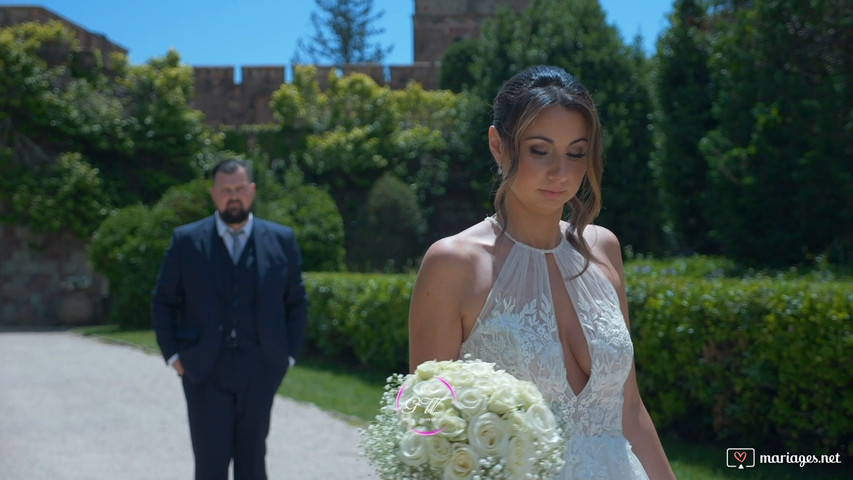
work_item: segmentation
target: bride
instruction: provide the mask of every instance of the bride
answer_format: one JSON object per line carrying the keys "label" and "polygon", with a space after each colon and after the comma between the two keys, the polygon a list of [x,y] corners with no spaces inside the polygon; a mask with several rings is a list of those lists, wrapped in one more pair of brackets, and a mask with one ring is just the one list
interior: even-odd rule
{"label": "bride", "polygon": [[[576,79],[557,67],[539,66],[522,71],[509,80],[495,99],[493,124],[488,130],[489,146],[503,178],[495,199],[496,214],[457,234],[437,241],[426,252],[414,287],[410,311],[410,368],[429,360],[461,359],[466,356],[494,363],[520,379],[533,381],[548,400],[567,437],[566,465],[560,479],[666,479],[674,477],[653,424],[638,391],[630,336],[621,252],[617,238],[607,229],[591,224],[601,208],[602,142],[598,115],[590,95]],[[567,203],[571,214],[568,222],[561,220]]]}

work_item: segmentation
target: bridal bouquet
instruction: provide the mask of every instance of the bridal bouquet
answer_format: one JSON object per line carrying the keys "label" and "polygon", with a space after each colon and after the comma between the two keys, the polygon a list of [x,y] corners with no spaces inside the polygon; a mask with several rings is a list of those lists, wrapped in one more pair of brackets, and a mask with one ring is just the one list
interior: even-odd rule
{"label": "bridal bouquet", "polygon": [[481,479],[551,479],[563,467],[565,442],[547,403],[533,383],[519,380],[503,370],[496,370],[494,364],[477,361],[459,361],[428,361],[419,366],[413,374],[405,375],[395,374],[388,379],[380,410],[374,421],[361,431],[361,448],[381,478],[386,480]]}

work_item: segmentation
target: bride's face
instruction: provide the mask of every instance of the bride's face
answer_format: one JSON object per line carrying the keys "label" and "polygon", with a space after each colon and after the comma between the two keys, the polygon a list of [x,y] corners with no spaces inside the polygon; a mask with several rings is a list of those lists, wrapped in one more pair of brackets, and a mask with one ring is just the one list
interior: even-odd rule
{"label": "bride's face", "polygon": [[[509,192],[508,201],[519,203],[524,210],[545,214],[556,213],[562,215],[564,205],[577,194],[587,169],[587,155],[589,147],[587,122],[580,112],[559,106],[552,106],[542,111],[521,135],[518,170]],[[503,171],[507,172],[509,157],[504,149],[499,158]]]}

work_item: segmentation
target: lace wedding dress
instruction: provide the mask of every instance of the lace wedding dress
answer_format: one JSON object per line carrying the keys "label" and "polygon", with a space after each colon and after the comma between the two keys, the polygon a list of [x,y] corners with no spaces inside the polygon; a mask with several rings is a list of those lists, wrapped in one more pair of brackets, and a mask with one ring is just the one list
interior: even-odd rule
{"label": "lace wedding dress", "polygon": [[[461,347],[460,356],[491,362],[520,379],[533,381],[550,403],[558,422],[565,429],[567,440],[566,465],[559,479],[620,479],[648,479],[647,475],[622,432],[623,388],[632,366],[633,348],[614,287],[594,263],[579,277],[574,276],[583,269],[584,259],[564,237],[556,248],[548,250],[537,249],[521,243],[504,233],[512,245],[483,308],[469,336]],[[591,360],[591,374],[585,387],[576,396],[569,384],[553,305],[547,263],[550,254],[556,262],[586,338]]]}

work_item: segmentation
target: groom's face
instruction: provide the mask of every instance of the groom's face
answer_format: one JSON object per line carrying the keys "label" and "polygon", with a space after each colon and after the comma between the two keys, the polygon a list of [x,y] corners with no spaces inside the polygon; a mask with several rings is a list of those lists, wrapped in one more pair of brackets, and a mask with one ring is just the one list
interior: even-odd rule
{"label": "groom's face", "polygon": [[255,184],[251,182],[244,167],[240,167],[232,173],[218,172],[214,178],[211,190],[211,196],[216,208],[224,222],[229,225],[242,225],[247,219],[255,197]]}

